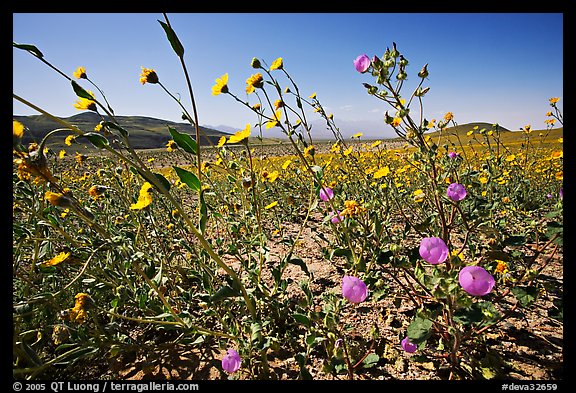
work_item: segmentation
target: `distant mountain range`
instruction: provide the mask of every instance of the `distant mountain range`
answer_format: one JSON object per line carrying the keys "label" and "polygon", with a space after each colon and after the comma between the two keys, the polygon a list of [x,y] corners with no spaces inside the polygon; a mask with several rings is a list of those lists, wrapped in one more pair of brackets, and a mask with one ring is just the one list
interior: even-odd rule
{"label": "distant mountain range", "polygon": [[[195,129],[190,123],[179,123],[155,118],[140,116],[116,116],[118,123],[129,132],[129,138],[132,148],[139,149],[160,148],[165,146],[168,141],[172,139],[168,127],[172,127],[181,133],[189,134],[195,139]],[[20,116],[14,115],[13,119],[19,121],[30,131],[25,133],[22,143],[26,144],[32,141],[39,141],[49,132],[63,126],[44,115],[38,115]],[[91,132],[102,119],[98,114],[91,112],[86,112],[62,119],[76,126],[85,132]],[[227,131],[236,132],[236,130],[227,126],[225,132],[206,126],[200,126],[201,132],[200,141],[206,144],[208,139],[215,144],[221,137],[231,135]],[[58,147],[65,147],[64,140],[68,134],[64,133],[59,133],[49,140],[49,146]]]}

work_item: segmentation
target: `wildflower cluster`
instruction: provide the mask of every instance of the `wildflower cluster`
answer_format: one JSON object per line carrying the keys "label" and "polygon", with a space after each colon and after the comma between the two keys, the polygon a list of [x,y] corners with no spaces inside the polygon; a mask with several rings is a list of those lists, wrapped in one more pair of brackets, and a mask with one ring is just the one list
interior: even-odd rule
{"label": "wildflower cluster", "polygon": [[[450,111],[437,119],[425,118],[424,103],[430,72],[426,63],[417,74],[409,73],[409,62],[394,44],[380,56],[361,55],[352,60],[351,71],[372,79],[363,85],[368,94],[387,106],[383,120],[402,141],[365,140],[363,131],[344,139],[333,115],[320,103],[321,93],[302,93],[289,72],[289,60],[280,56],[271,62],[253,57],[244,76],[224,74],[214,79],[211,94],[234,100],[255,117],[244,128],[217,138],[202,136],[195,104],[190,110],[161,81],[155,69],[142,67],[139,77],[142,89],[161,88],[179,107],[197,134],[189,135],[169,126],[160,152],[135,151],[129,134],[83,66],[72,72],[77,110],[96,112],[98,124],[87,131],[47,113],[62,127],[45,135],[39,143],[23,144],[30,131],[19,121],[13,121],[14,354],[15,374],[41,378],[52,365],[119,356],[141,356],[183,350],[205,357],[220,370],[220,378],[239,379],[284,378],[284,371],[299,379],[344,374],[350,379],[373,377],[372,371],[385,365],[433,363],[435,370],[449,369],[448,378],[475,379],[487,374],[489,346],[485,334],[516,313],[526,314],[546,289],[538,276],[562,250],[563,158],[559,140],[549,142],[555,122],[564,122],[555,97],[542,136],[526,125],[513,140],[497,125],[450,134],[458,115]],[[166,18],[160,23],[187,76],[183,46]],[[313,139],[312,118],[321,118],[335,139],[327,144]],[[260,143],[272,127],[282,131],[286,141],[271,148]],[[36,47],[15,44],[54,68]],[[291,366],[280,372],[269,361],[289,357]],[[405,94],[408,78],[415,78],[417,87]],[[47,147],[60,134],[62,150]],[[234,79],[242,84],[239,95],[232,88]],[[79,149],[86,140],[94,149]],[[78,84],[91,84],[96,94]],[[314,257],[304,247],[317,247]],[[74,307],[63,306],[74,296]]]}

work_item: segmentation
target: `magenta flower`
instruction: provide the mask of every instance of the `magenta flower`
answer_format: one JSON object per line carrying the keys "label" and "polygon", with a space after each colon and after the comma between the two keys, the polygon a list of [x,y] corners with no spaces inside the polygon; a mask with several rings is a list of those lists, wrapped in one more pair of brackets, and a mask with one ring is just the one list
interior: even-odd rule
{"label": "magenta flower", "polygon": [[480,266],[467,266],[462,269],[459,274],[459,283],[466,292],[474,296],[484,296],[491,292],[495,283],[493,276]]}
{"label": "magenta flower", "polygon": [[365,300],[368,294],[368,290],[366,285],[363,281],[356,277],[352,276],[344,276],[342,280],[342,293],[344,297],[353,303],[359,303]]}
{"label": "magenta flower", "polygon": [[406,337],[401,341],[401,345],[404,350],[409,353],[414,353],[417,349],[417,345],[410,342],[409,338],[407,337]]}
{"label": "magenta flower", "polygon": [[222,362],[222,368],[226,371],[230,373],[233,373],[237,371],[240,367],[241,363],[241,359],[237,351],[233,349],[228,349],[227,354],[223,357]]}
{"label": "magenta flower", "polygon": [[448,154],[448,156],[452,159],[454,159],[460,156],[459,153],[453,152],[455,151],[450,151]]}
{"label": "magenta flower", "polygon": [[369,57],[365,54],[358,56],[354,61],[354,66],[358,72],[363,73],[367,71],[370,66],[371,62]]}
{"label": "magenta flower", "polygon": [[419,251],[421,257],[425,260],[431,264],[438,264],[443,262],[447,259],[449,251],[447,245],[441,238],[437,237],[428,237],[421,240]]}
{"label": "magenta flower", "polygon": [[326,202],[334,197],[334,193],[332,189],[328,187],[324,187],[320,189],[319,195],[322,201]]}
{"label": "magenta flower", "polygon": [[466,196],[467,194],[466,190],[463,185],[462,185],[458,183],[453,183],[448,186],[447,193],[447,195],[451,200],[455,201],[459,201],[463,200]]}
{"label": "magenta flower", "polygon": [[332,212],[333,217],[332,215],[331,222],[334,224],[336,224],[344,220],[344,218],[340,213],[342,212],[338,211],[337,212],[337,213]]}
{"label": "magenta flower", "polygon": [[559,191],[559,194],[560,200],[563,200],[563,187],[561,187]]}

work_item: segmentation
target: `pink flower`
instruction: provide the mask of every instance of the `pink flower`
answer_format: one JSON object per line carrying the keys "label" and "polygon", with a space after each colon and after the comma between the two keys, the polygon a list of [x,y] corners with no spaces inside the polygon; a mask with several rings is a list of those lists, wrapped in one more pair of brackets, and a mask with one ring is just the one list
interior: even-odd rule
{"label": "pink flower", "polygon": [[325,202],[326,202],[334,197],[334,193],[332,189],[328,187],[322,187],[320,190],[319,195],[321,199]]}
{"label": "pink flower", "polygon": [[358,72],[363,73],[364,73],[369,69],[371,62],[370,58],[365,54],[358,56],[354,61],[354,66]]}
{"label": "pink flower", "polygon": [[237,351],[233,349],[228,349],[227,354],[223,357],[222,362],[222,368],[226,371],[230,373],[233,373],[237,371],[240,367],[241,363],[241,359]]}
{"label": "pink flower", "polygon": [[352,276],[344,276],[342,282],[342,293],[344,297],[353,303],[359,303],[365,300],[368,294],[368,290],[366,284],[361,280],[356,277]]}
{"label": "pink flower", "polygon": [[419,251],[421,257],[431,264],[438,264],[443,262],[447,259],[449,251],[447,246],[441,238],[437,237],[428,237],[421,240]]}
{"label": "pink flower", "polygon": [[493,276],[480,266],[467,266],[462,269],[459,274],[459,283],[466,292],[474,296],[483,296],[489,294],[492,290],[495,283]]}
{"label": "pink flower", "polygon": [[453,183],[448,186],[447,191],[447,195],[451,200],[455,201],[459,201],[463,200],[466,196],[467,194],[466,190],[463,185],[462,185],[458,183]]}
{"label": "pink flower", "polygon": [[337,213],[332,212],[333,217],[332,215],[331,222],[334,224],[336,224],[344,220],[344,218],[340,213],[342,212],[338,211],[337,212]]}
{"label": "pink flower", "polygon": [[455,151],[450,151],[448,154],[448,155],[451,159],[455,159],[455,158],[459,157],[459,153],[453,152]]}
{"label": "pink flower", "polygon": [[401,341],[401,345],[404,350],[409,353],[414,353],[417,349],[417,345],[410,342],[409,338],[407,337],[406,337]]}

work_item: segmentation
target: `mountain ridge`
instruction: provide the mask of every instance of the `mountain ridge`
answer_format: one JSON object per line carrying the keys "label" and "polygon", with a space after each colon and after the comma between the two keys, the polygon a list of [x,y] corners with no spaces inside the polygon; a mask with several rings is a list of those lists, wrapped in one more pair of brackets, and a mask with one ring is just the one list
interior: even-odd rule
{"label": "mountain ridge", "polygon": [[[144,149],[164,147],[168,141],[172,139],[169,129],[171,127],[182,133],[190,134],[195,139],[195,128],[189,123],[180,123],[167,120],[143,116],[114,116],[120,125],[128,131],[131,146],[136,149]],[[35,141],[39,142],[46,134],[55,129],[62,128],[60,124],[47,116],[41,115],[13,115],[13,119],[19,121],[28,129],[23,138],[22,142],[27,143]],[[102,119],[109,121],[108,116],[101,116],[92,112],[84,112],[71,116],[58,118],[78,127],[85,132],[92,132]],[[223,136],[228,137],[230,133],[205,126],[200,126],[201,133],[200,142],[206,144],[215,144]],[[64,140],[68,134],[65,133],[56,133],[49,141],[50,145],[64,145]]]}

